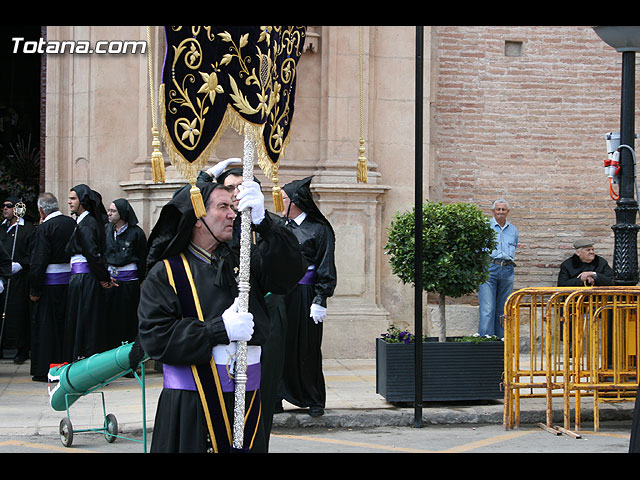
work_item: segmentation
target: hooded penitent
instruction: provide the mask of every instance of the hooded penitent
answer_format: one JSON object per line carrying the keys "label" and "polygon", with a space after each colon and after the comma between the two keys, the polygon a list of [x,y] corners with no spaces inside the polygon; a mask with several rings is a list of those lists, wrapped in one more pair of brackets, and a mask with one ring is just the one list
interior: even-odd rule
{"label": "hooded penitent", "polygon": [[331,225],[321,212],[315,203],[311,192],[310,187],[312,176],[310,176],[300,180],[295,180],[285,185],[283,188],[291,202],[295,203],[298,207],[310,217],[319,222],[328,226],[335,238],[335,234]]}

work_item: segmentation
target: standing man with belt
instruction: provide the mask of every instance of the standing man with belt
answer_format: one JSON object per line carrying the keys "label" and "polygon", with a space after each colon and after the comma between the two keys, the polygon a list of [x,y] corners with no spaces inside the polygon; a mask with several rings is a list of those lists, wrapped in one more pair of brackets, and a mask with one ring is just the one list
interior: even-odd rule
{"label": "standing man with belt", "polygon": [[50,364],[61,363],[67,359],[63,354],[64,339],[68,332],[64,331],[68,285],[71,274],[70,257],[65,248],[76,227],[76,222],[71,217],[64,215],[60,212],[57,198],[50,191],[39,195],[37,201],[41,222],[35,231],[29,272],[30,296],[33,305],[31,359],[30,372],[34,381],[46,382]]}
{"label": "standing man with belt", "polygon": [[308,408],[308,415],[315,417],[323,415],[326,401],[326,389],[322,366],[322,350],[323,322],[326,317],[327,299],[332,296],[337,284],[337,272],[335,264],[335,234],[332,226],[315,203],[310,187],[312,176],[299,180],[294,180],[283,187],[284,214],[288,221],[287,226],[297,238],[308,267],[307,272],[294,289],[285,296],[286,319],[284,367],[280,384],[280,397],[290,403],[301,408]]}
{"label": "standing man with belt", "polygon": [[496,233],[497,246],[491,253],[491,262],[489,268],[489,279],[478,288],[479,309],[479,323],[478,334],[482,336],[489,335],[504,338],[504,329],[500,319],[504,312],[504,305],[513,288],[514,278],[515,256],[518,243],[518,231],[516,227],[507,221],[507,216],[510,210],[508,202],[502,198],[495,201],[492,206],[493,217],[489,223]]}
{"label": "standing man with belt", "polygon": [[108,329],[107,338],[107,348],[116,348],[124,342],[134,342],[138,329],[138,319],[137,312],[140,295],[140,287],[145,275],[145,266],[147,253],[146,236],[142,229],[138,224],[138,219],[130,203],[124,197],[112,201],[107,211],[109,221],[105,228],[106,241],[105,260],[108,269],[117,286],[104,291],[106,303]]}
{"label": "standing man with belt", "polygon": [[104,294],[102,288],[110,288],[114,283],[107,269],[104,258],[105,244],[105,225],[108,221],[101,195],[84,184],[78,184],[70,190],[68,200],[71,213],[76,216],[77,225],[66,247],[66,252],[70,255],[71,275],[68,288],[67,319],[66,330],[71,332],[65,340],[65,354],[68,361],[73,361],[87,357],[105,350],[105,325]]}

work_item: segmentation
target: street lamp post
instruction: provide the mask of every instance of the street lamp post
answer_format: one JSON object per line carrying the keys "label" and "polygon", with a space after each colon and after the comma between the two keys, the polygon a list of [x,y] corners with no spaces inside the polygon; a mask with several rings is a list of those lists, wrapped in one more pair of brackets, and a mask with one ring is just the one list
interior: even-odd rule
{"label": "street lamp post", "polygon": [[603,41],[622,53],[622,75],[620,129],[620,155],[619,196],[615,210],[616,214],[616,223],[612,228],[614,232],[614,251],[613,260],[614,280],[617,285],[637,285],[638,279],[637,234],[640,227],[636,223],[636,217],[638,210],[638,204],[634,196],[636,183],[635,166],[635,60],[636,52],[640,50],[640,26],[595,26],[594,30]]}

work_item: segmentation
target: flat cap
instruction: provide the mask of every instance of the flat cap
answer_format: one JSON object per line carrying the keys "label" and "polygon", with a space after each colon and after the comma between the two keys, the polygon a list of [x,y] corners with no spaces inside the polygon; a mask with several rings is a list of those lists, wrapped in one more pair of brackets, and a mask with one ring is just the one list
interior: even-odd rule
{"label": "flat cap", "polygon": [[584,247],[593,246],[594,242],[588,239],[582,238],[575,241],[574,241],[573,245],[575,249],[579,249]]}

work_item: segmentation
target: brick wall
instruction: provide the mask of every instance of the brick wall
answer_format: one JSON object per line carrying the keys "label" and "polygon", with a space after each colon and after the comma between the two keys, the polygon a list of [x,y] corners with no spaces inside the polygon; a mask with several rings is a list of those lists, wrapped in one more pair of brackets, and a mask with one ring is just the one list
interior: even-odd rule
{"label": "brick wall", "polygon": [[430,190],[431,200],[474,202],[489,215],[492,200],[504,196],[512,206],[509,219],[520,231],[515,288],[555,285],[560,263],[573,253],[572,242],[576,237],[587,236],[596,240],[596,251],[612,265],[614,212],[615,202],[610,198],[603,163],[606,156],[604,133],[620,130],[621,55],[602,41],[590,27],[514,27],[447,26],[436,28],[434,42],[437,59],[437,84],[433,108],[432,137],[435,143],[435,181]]}

